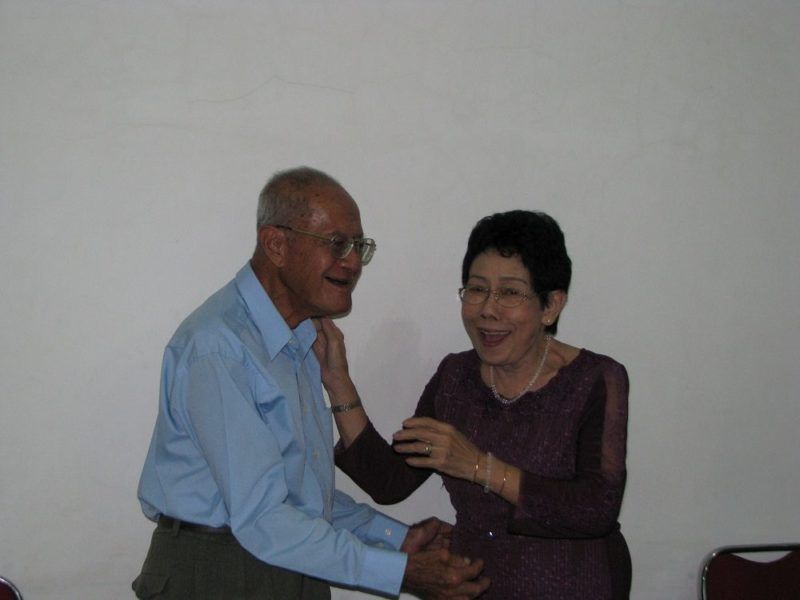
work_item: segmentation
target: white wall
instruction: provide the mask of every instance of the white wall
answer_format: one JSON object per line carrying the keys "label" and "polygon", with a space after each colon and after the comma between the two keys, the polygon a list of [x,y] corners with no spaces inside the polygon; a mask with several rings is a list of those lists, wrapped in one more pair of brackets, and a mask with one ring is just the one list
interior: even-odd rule
{"label": "white wall", "polygon": [[[800,250],[800,69],[800,3],[761,1],[678,2],[671,0],[500,2],[435,1],[239,2],[174,0],[166,2],[0,0],[0,348],[0,573],[16,581],[31,599],[128,599],[152,529],[141,514],[134,493],[155,415],[161,350],[181,318],[235,273],[253,249],[256,193],[273,170],[311,164],[336,175],[359,201],[366,231],[378,240],[379,250],[356,292],[354,313],[344,321],[353,371],[378,427],[388,435],[411,410],[442,355],[469,346],[458,317],[459,264],[469,229],[483,214],[517,207],[543,209],[561,221],[575,266],[574,283],[560,338],[614,356],[627,365],[632,379],[628,487],[621,519],[634,559],[634,599],[693,599],[699,562],[713,546],[730,543],[798,540],[800,488],[798,437]],[[436,481],[388,512],[408,520],[453,513]],[[342,476],[341,485],[364,499]],[[339,591],[336,598],[365,597]]]}

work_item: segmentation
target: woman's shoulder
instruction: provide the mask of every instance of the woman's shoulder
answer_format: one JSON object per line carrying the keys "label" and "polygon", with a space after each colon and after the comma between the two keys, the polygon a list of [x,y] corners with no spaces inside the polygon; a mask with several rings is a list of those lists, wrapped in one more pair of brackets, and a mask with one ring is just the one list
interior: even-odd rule
{"label": "woman's shoulder", "polygon": [[462,351],[449,353],[444,356],[441,362],[444,363],[466,363],[475,362],[477,359],[477,352],[473,349],[470,349]]}
{"label": "woman's shoulder", "polygon": [[438,406],[445,397],[449,398],[454,396],[461,397],[468,391],[475,388],[479,378],[479,360],[474,350],[446,354],[441,360],[435,373],[426,385],[420,400],[420,407],[427,402],[436,402]]}
{"label": "woman's shoulder", "polygon": [[433,379],[440,379],[445,378],[449,380],[456,379],[466,380],[472,378],[472,373],[479,372],[480,364],[480,360],[478,354],[475,350],[465,350],[461,352],[452,352],[444,356],[436,369],[436,373]]}
{"label": "woman's shoulder", "polygon": [[597,364],[608,365],[613,365],[624,366],[619,361],[608,355],[583,347],[579,349],[579,353]]}
{"label": "woman's shoulder", "polygon": [[479,367],[479,357],[474,349],[464,351],[449,353],[442,358],[437,369],[438,373],[466,372],[473,370]]}
{"label": "woman's shoulder", "polygon": [[580,348],[578,353],[572,364],[583,370],[592,372],[602,376],[607,379],[621,379],[627,381],[627,371],[624,365],[610,356],[593,351],[586,348]]}

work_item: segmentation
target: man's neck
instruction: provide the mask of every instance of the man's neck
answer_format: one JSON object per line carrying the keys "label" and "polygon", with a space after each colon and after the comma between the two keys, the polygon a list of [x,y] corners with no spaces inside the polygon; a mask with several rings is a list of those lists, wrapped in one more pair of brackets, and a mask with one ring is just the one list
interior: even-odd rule
{"label": "man's neck", "polygon": [[277,272],[272,265],[266,263],[266,259],[261,259],[256,255],[250,260],[250,264],[257,279],[279,313],[290,328],[294,329],[303,321],[310,317],[309,315],[301,314],[295,309],[294,304],[291,300],[291,294],[287,287],[283,284]]}

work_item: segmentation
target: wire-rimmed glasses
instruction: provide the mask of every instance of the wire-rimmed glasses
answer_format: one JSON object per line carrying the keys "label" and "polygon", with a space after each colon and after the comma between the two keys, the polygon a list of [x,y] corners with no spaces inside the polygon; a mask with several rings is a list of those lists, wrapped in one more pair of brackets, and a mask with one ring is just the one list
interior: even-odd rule
{"label": "wire-rimmed glasses", "polygon": [[371,261],[376,249],[376,244],[374,240],[370,238],[348,238],[338,235],[334,235],[330,237],[284,225],[276,225],[277,228],[284,229],[321,240],[326,241],[330,247],[335,258],[340,259],[345,259],[354,248],[361,259],[362,265],[366,265]]}
{"label": "wire-rimmed glasses", "polygon": [[512,308],[517,307],[527,300],[533,297],[533,295],[519,289],[511,287],[503,287],[493,290],[488,287],[480,285],[468,285],[458,289],[458,294],[461,301],[466,304],[476,305],[485,303],[491,295],[501,307]]}

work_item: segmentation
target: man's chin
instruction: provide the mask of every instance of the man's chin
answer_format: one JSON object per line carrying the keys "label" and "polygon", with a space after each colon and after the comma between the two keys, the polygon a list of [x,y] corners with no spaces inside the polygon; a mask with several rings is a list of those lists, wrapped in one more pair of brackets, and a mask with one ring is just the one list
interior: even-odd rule
{"label": "man's chin", "polygon": [[352,311],[352,302],[348,302],[346,303],[340,303],[336,306],[322,307],[318,314],[314,317],[326,317],[334,319],[346,316]]}

